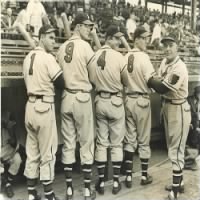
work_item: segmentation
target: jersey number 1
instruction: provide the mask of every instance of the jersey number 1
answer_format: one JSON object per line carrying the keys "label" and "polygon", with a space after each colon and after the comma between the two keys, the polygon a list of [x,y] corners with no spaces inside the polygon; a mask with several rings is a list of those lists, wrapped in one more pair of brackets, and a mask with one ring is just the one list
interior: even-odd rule
{"label": "jersey number 1", "polygon": [[101,55],[99,57],[97,61],[98,68],[99,67],[101,67],[101,70],[105,70],[104,69],[106,62],[105,61],[106,51],[103,51]]}
{"label": "jersey number 1", "polygon": [[66,55],[65,55],[64,59],[66,63],[70,63],[72,59],[74,47],[74,43],[72,42],[71,42],[67,44],[65,50]]}
{"label": "jersey number 1", "polygon": [[29,75],[33,75],[33,64],[35,57],[36,54],[34,52],[31,56],[31,59],[29,71]]}

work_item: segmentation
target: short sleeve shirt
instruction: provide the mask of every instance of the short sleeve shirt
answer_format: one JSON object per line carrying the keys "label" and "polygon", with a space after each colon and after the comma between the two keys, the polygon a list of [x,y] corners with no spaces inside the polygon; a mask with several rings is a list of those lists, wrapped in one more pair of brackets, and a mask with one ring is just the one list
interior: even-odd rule
{"label": "short sleeve shirt", "polygon": [[89,43],[83,40],[78,36],[73,36],[62,45],[61,46],[57,54],[57,59],[60,65],[63,70],[63,72],[65,83],[66,88],[71,89],[84,90],[89,91],[93,88],[89,80],[88,75],[88,71],[87,66],[91,58],[93,57],[94,53]]}
{"label": "short sleeve shirt", "polygon": [[23,64],[23,71],[25,82],[27,89],[27,93],[30,94],[38,95],[53,96],[55,95],[54,87],[53,83],[56,79],[62,72],[62,71],[55,58],[52,54],[45,52],[45,50],[40,47],[37,47],[29,53],[26,57]]}
{"label": "short sleeve shirt", "polygon": [[147,85],[148,80],[153,76],[155,75],[155,70],[151,62],[149,57],[146,53],[139,50],[140,49],[135,48],[126,54],[125,56],[127,64],[127,70],[128,78],[127,82],[126,93],[136,92],[147,93],[151,93],[152,91]]}
{"label": "short sleeve shirt", "polygon": [[170,63],[167,64],[165,59],[162,61],[159,70],[159,74],[163,79],[163,84],[171,90],[162,96],[165,98],[170,99],[183,99],[187,98],[188,94],[188,73],[187,68],[184,62],[177,56],[175,60]]}
{"label": "short sleeve shirt", "polygon": [[123,90],[122,79],[123,73],[125,70],[126,66],[126,62],[124,58],[121,53],[117,52],[107,45],[105,45],[95,53],[95,55],[91,60],[88,66],[89,70],[89,75],[90,79],[95,86],[97,91],[104,91],[114,93],[114,92],[118,92]]}

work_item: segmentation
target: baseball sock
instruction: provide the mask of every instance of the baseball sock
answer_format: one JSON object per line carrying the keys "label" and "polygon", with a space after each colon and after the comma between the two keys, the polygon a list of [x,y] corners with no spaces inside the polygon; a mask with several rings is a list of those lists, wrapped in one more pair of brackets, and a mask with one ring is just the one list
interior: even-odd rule
{"label": "baseball sock", "polygon": [[149,159],[140,158],[141,162],[142,176],[143,177],[147,177],[148,173],[147,174],[148,167],[148,163]]}
{"label": "baseball sock", "polygon": [[114,186],[117,182],[119,185],[119,177],[121,165],[121,162],[112,162],[113,168],[113,176]]}
{"label": "baseball sock", "polygon": [[174,197],[177,198],[177,196],[179,189],[182,179],[182,170],[177,171],[179,170],[173,170],[173,177],[172,190],[174,194]]}
{"label": "baseball sock", "polygon": [[92,165],[90,164],[83,164],[82,167],[83,174],[84,178],[85,192],[85,196],[90,196],[91,194],[90,189],[91,181]]}
{"label": "baseball sock", "polygon": [[102,188],[104,186],[105,178],[105,170],[106,162],[100,162],[96,161],[98,171],[99,177],[99,183]]}
{"label": "baseball sock", "polygon": [[125,157],[124,155],[125,162],[126,174],[127,178],[130,177],[132,178],[132,174],[133,162],[133,152],[125,151]]}
{"label": "baseball sock", "polygon": [[34,198],[37,194],[37,192],[35,186],[36,188],[37,183],[37,179],[31,179],[27,178],[27,185],[28,193],[30,197],[30,200],[32,195],[33,197]]}
{"label": "baseball sock", "polygon": [[14,175],[12,175],[12,174],[8,172],[7,181],[6,187],[7,186],[12,185],[13,179],[14,179]]}
{"label": "baseball sock", "polygon": [[73,164],[65,164],[64,167],[64,169],[66,181],[67,188],[70,187],[72,188],[72,174]]}
{"label": "baseball sock", "polygon": [[52,180],[46,180],[42,182],[44,190],[45,198],[49,200],[53,200],[55,195],[54,194],[53,188],[52,185]]}

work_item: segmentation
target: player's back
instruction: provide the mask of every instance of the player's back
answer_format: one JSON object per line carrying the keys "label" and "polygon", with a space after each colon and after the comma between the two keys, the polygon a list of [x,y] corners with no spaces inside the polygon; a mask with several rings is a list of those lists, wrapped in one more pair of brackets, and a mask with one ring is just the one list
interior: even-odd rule
{"label": "player's back", "polygon": [[151,93],[151,89],[149,87],[148,89],[147,83],[149,79],[155,72],[155,71],[150,61],[149,56],[145,53],[137,49],[133,49],[132,51],[127,54],[126,55],[127,66],[128,76],[128,85],[126,89],[127,94],[128,93],[132,92]]}
{"label": "player's back", "polygon": [[61,46],[58,52],[57,57],[58,61],[60,65],[63,70],[64,80],[65,78],[65,84],[68,89],[76,90],[77,89],[81,90],[80,89],[89,91],[93,88],[92,87],[89,81],[88,76],[87,64],[94,54],[93,50],[92,49],[88,43],[77,36],[72,36],[71,38],[62,45]]}
{"label": "player's back", "polygon": [[125,67],[126,65],[124,57],[118,52],[112,49],[109,46],[105,45],[100,49],[96,52],[95,56],[94,56],[89,64],[90,74],[91,81],[95,84],[97,92],[98,91],[117,92],[122,90],[123,86],[121,82],[121,73]]}
{"label": "player's back", "polygon": [[50,54],[45,52],[42,48],[38,47],[37,48],[31,51],[26,57],[23,64],[23,70],[25,82],[27,89],[27,93],[29,94],[42,95],[51,96],[55,95],[54,86],[52,80],[51,73],[49,69],[49,66],[55,62],[55,58]]}

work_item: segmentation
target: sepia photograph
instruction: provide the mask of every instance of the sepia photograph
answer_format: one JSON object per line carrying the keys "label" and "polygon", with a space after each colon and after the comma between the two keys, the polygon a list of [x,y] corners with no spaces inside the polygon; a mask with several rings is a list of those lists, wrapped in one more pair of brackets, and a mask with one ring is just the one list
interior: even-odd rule
{"label": "sepia photograph", "polygon": [[200,0],[1,0],[1,60],[1,108],[0,193],[0,200],[200,200],[200,12]]}

